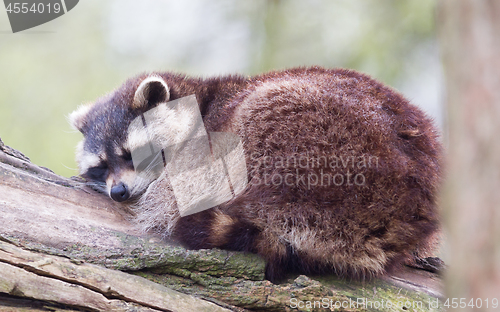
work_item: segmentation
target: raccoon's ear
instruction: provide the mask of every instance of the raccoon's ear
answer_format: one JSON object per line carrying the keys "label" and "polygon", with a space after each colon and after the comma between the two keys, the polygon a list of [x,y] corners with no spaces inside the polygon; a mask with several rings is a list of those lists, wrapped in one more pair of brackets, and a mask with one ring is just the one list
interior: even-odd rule
{"label": "raccoon's ear", "polygon": [[79,131],[83,133],[83,129],[85,122],[86,117],[92,106],[91,104],[86,104],[88,105],[82,105],[80,106],[68,116],[68,120],[70,124],[74,129]]}
{"label": "raccoon's ear", "polygon": [[134,109],[146,107],[152,107],[159,103],[167,102],[170,96],[168,87],[165,81],[161,77],[157,76],[150,76],[142,81],[135,93],[133,102],[131,107]]}

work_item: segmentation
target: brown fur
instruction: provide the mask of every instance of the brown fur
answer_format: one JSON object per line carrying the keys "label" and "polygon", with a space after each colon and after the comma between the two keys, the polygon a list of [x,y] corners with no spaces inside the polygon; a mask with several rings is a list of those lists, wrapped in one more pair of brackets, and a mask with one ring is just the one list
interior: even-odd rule
{"label": "brown fur", "polygon": [[[312,67],[274,72],[246,79],[238,76],[206,79],[194,79],[167,73],[156,73],[166,81],[171,100],[192,94],[196,95],[207,131],[223,131],[237,133],[243,141],[249,178],[247,189],[233,200],[214,208],[181,218],[175,211],[175,203],[166,177],[155,180],[139,198],[136,207],[139,222],[146,223],[146,228],[170,233],[190,248],[221,248],[254,252],[267,259],[266,277],[272,280],[280,279],[288,270],[306,273],[334,272],[341,276],[364,278],[381,275],[392,265],[406,258],[418,249],[424,250],[439,224],[436,202],[441,173],[441,149],[437,132],[430,119],[398,93],[365,75],[349,70]],[[73,123],[84,133],[86,140],[97,137],[104,145],[113,135],[123,141],[127,125],[138,113],[138,108],[132,108],[134,92],[147,75],[132,79],[81,115],[76,114]],[[364,184],[346,183],[335,185],[329,179],[337,174],[354,178],[357,173],[364,177]],[[332,156],[357,159],[335,168],[327,164]],[[324,185],[308,185],[308,177],[321,177]],[[112,163],[107,154],[110,175],[117,172]],[[95,125],[99,118],[112,122]],[[308,159],[307,167],[300,160]],[[277,177],[282,177],[282,183],[277,183]]]}

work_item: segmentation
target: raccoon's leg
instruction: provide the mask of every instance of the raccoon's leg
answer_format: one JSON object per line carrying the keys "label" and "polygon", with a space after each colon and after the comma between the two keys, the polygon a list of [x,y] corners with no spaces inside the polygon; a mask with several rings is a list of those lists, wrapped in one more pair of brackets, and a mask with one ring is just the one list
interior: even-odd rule
{"label": "raccoon's leg", "polygon": [[[447,265],[440,258],[435,256],[437,250],[439,250],[443,237],[442,233],[438,226],[435,222],[427,222],[420,220],[420,223],[424,223],[422,227],[415,230],[417,232],[416,236],[420,238],[420,240],[413,249],[410,249],[406,258],[401,261],[404,265],[414,268],[428,271],[434,273],[442,273]],[[427,239],[424,238],[428,235]]]}
{"label": "raccoon's leg", "polygon": [[344,278],[352,278],[362,280],[368,279],[385,273],[385,268],[390,262],[389,258],[391,253],[387,253],[378,239],[374,238],[369,238],[361,242],[356,242],[350,237],[346,237],[347,233],[321,233],[320,229],[314,228],[288,229],[282,224],[283,233],[276,233],[267,228],[260,232],[255,238],[254,246],[255,252],[263,257],[266,261],[266,278],[273,282],[279,281],[286,277],[286,273],[315,274],[334,274]]}
{"label": "raccoon's leg", "polygon": [[388,254],[383,248],[379,239],[371,237],[365,239],[361,231],[352,231],[348,228],[343,228],[339,231],[329,231],[317,228],[298,228],[286,234],[285,239],[289,242],[290,250],[288,257],[289,270],[306,274],[335,274],[340,277],[345,278],[352,278],[361,280],[368,279],[383,274],[388,261]]}
{"label": "raccoon's leg", "polygon": [[266,260],[265,278],[274,283],[279,282],[285,278],[287,273],[291,271],[290,262],[290,256],[292,251],[289,245],[273,232],[268,229],[264,229],[255,239],[254,244],[255,252]]}

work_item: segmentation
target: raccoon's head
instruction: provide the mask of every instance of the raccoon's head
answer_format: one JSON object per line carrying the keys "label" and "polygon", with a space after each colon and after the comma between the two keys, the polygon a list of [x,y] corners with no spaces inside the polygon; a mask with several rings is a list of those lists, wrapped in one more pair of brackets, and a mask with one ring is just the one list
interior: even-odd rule
{"label": "raccoon's head", "polygon": [[[78,144],[76,157],[81,175],[100,190],[107,193],[113,200],[121,202],[139,195],[143,193],[151,182],[156,178],[137,174],[133,165],[131,150],[137,144],[144,144],[148,142],[141,142],[141,137],[134,136],[133,143],[127,133],[131,122],[142,113],[157,105],[168,101],[170,96],[168,87],[164,79],[158,76],[142,76],[128,81],[118,89],[99,99],[93,104],[82,106],[69,115],[70,124],[84,135],[84,139]],[[145,135],[143,140],[147,140]]]}

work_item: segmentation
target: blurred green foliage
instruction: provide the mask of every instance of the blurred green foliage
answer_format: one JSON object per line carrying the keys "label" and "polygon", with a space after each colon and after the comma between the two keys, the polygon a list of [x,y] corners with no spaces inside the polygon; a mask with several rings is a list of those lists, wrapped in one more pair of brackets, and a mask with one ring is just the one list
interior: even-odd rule
{"label": "blurred green foliage", "polygon": [[418,57],[435,57],[427,47],[435,45],[434,0],[346,0],[340,1],[320,0],[304,1],[296,0],[244,1],[220,0],[216,1],[200,0],[159,2],[155,1],[111,1],[85,0],[62,17],[28,31],[12,34],[5,10],[0,14],[0,136],[5,143],[25,153],[34,163],[47,167],[64,176],[69,176],[78,174],[74,158],[74,147],[82,136],[69,127],[65,117],[80,104],[92,101],[114,88],[130,76],[144,71],[159,70],[170,70],[205,76],[229,73],[255,74],[275,69],[314,64],[329,67],[347,67],[366,72],[388,84],[396,86],[423,69]]}

